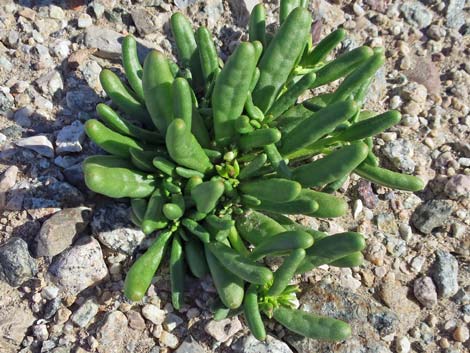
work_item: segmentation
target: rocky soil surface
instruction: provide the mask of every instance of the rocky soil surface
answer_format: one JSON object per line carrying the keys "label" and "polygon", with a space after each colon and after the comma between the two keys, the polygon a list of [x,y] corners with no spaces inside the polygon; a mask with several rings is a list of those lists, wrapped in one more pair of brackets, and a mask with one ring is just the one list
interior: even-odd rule
{"label": "rocky soil surface", "polygon": [[[135,253],[149,245],[148,239],[128,221],[128,204],[91,195],[83,185],[80,162],[98,149],[85,136],[82,123],[95,115],[94,106],[105,99],[97,77],[103,67],[120,68],[120,39],[129,32],[140,39],[142,55],[151,47],[170,54],[174,48],[168,26],[169,15],[178,10],[185,12],[196,24],[206,24],[214,33],[221,56],[226,57],[245,36],[248,11],[256,4],[256,0],[62,0],[0,0],[0,292],[0,353],[162,352],[196,353],[213,352],[282,353],[338,352],[347,353],[468,352],[470,348],[470,100],[470,20],[468,0],[356,0],[313,0],[311,8],[316,20],[312,31],[316,40],[340,25],[350,32],[340,51],[348,50],[363,43],[386,47],[387,65],[377,75],[367,106],[380,112],[391,108],[400,110],[404,117],[400,125],[378,136],[376,143],[381,163],[393,169],[422,176],[429,183],[423,192],[412,194],[378,187],[352,176],[346,196],[351,206],[349,215],[335,220],[301,219],[312,227],[331,232],[355,229],[367,235],[366,263],[359,268],[339,270],[323,266],[297,280],[304,289],[299,299],[303,308],[349,321],[353,328],[352,339],[335,345],[294,336],[273,322],[268,323],[270,335],[265,345],[254,340],[240,318],[214,322],[208,308],[215,291],[209,279],[201,282],[188,278],[187,306],[175,313],[169,302],[168,269],[162,268],[142,303],[130,304],[122,295],[123,279]],[[278,0],[268,1],[270,23],[278,16]]]}

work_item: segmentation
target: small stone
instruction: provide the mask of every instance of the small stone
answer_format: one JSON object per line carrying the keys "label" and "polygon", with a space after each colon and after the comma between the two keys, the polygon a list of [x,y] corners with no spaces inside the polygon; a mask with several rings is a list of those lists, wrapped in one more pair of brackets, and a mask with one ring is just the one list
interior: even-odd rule
{"label": "small stone", "polygon": [[461,326],[457,326],[453,333],[453,337],[456,341],[461,342],[465,342],[470,338],[470,334],[469,330],[466,326],[460,325]]}
{"label": "small stone", "polygon": [[235,335],[239,331],[242,329],[241,321],[236,317],[229,319],[229,318],[222,320],[218,321],[212,320],[207,323],[204,329],[207,333],[219,342],[225,342]]}
{"label": "small stone", "polygon": [[399,233],[403,240],[408,241],[410,240],[413,234],[412,233],[412,227],[407,224],[402,223],[402,224],[399,225]]}
{"label": "small stone", "polygon": [[443,297],[450,297],[457,293],[459,288],[458,281],[458,262],[456,258],[449,253],[441,250],[436,250],[436,260],[432,268],[432,276],[436,285],[438,289],[439,295]]}
{"label": "small stone", "polygon": [[466,11],[465,13],[466,0],[450,0],[447,8],[446,17],[446,22],[447,26],[451,28],[458,29],[464,25],[466,17],[465,18]]}
{"label": "small stone", "polygon": [[56,42],[52,48],[52,51],[55,56],[62,60],[67,59],[70,53],[70,47],[72,43],[68,40],[61,40]]}
{"label": "small stone", "polygon": [[143,331],[146,327],[145,322],[142,316],[139,312],[133,310],[129,310],[126,314],[128,321],[129,327],[133,328],[134,329]]}
{"label": "small stone", "polygon": [[386,254],[386,250],[385,246],[381,243],[380,243],[376,241],[374,242],[370,242],[367,247],[365,251],[365,258],[372,263],[377,266],[382,266],[384,261],[384,258]]}
{"label": "small stone", "polygon": [[166,328],[164,329],[170,332],[173,331],[173,330],[184,322],[180,317],[170,312],[163,323],[163,327]]}
{"label": "small stone", "polygon": [[413,258],[410,264],[410,267],[414,272],[419,273],[421,270],[425,262],[425,257],[421,256],[417,256]]}
{"label": "small stone", "polygon": [[56,143],[56,152],[60,154],[73,153],[82,151],[82,145],[85,135],[84,126],[80,121],[76,120],[72,124],[61,129],[57,136]]}
{"label": "small stone", "polygon": [[452,199],[466,198],[470,198],[470,175],[458,174],[450,178],[446,184],[444,188],[444,192]]}
{"label": "small stone", "polygon": [[165,311],[160,309],[155,305],[151,304],[148,304],[143,306],[142,310],[142,314],[145,318],[153,323],[158,325],[163,323],[165,321],[166,313]]}
{"label": "small stone", "polygon": [[394,216],[393,213],[382,213],[378,215],[377,214],[376,223],[377,221],[377,226],[379,230],[386,234],[392,235],[396,235],[398,232],[398,227]]}
{"label": "small stone", "polygon": [[48,339],[49,335],[49,333],[46,324],[41,324],[33,326],[33,334],[35,338],[39,341],[44,341]]}
{"label": "small stone", "polygon": [[174,353],[206,353],[206,351],[203,346],[200,345],[200,344],[190,337],[190,340],[184,341],[178,348]]}
{"label": "small stone", "polygon": [[71,317],[71,321],[80,327],[84,328],[88,326],[98,312],[99,306],[94,299],[88,299],[73,313]]}
{"label": "small stone", "polygon": [[174,3],[178,8],[183,9],[195,3],[197,1],[195,0],[174,0]]}
{"label": "small stone", "polygon": [[141,230],[136,228],[129,220],[130,210],[128,206],[121,203],[109,203],[95,210],[94,216],[91,225],[92,232],[99,240],[103,244],[109,248],[126,254],[132,254],[146,236]]}
{"label": "small stone", "polygon": [[31,127],[32,123],[30,118],[33,113],[33,109],[31,107],[27,106],[17,110],[14,115],[14,119],[16,123],[22,127],[26,128]]}
{"label": "small stone", "polygon": [[54,95],[58,91],[63,89],[63,82],[62,78],[60,74],[57,70],[53,70],[37,79],[35,82],[38,87],[42,93]]}
{"label": "small stone", "polygon": [[0,280],[4,281],[13,287],[20,286],[25,281],[35,276],[38,271],[36,261],[30,256],[27,243],[20,238],[12,237],[0,246]]}
{"label": "small stone", "polygon": [[132,10],[131,13],[132,19],[139,33],[143,36],[155,32],[155,25],[153,17],[145,8],[138,7]]}
{"label": "small stone", "polygon": [[63,324],[67,321],[68,321],[72,313],[68,308],[62,307],[63,308],[59,308],[56,313],[54,318],[54,322],[59,325]]}
{"label": "small stone", "polygon": [[78,28],[86,28],[92,25],[93,23],[91,16],[85,13],[83,13],[79,16],[78,21]]}
{"label": "small stone", "polygon": [[16,145],[20,147],[26,148],[34,151],[45,157],[52,158],[54,157],[54,149],[52,144],[46,136],[40,135],[28,137],[16,141]]}
{"label": "small stone", "polygon": [[422,277],[416,280],[415,279],[413,290],[414,290],[414,294],[417,300],[425,307],[430,308],[434,306],[437,302],[437,294],[435,285],[430,277]]}
{"label": "small stone", "polygon": [[452,212],[452,205],[449,201],[443,200],[430,200],[420,205],[414,212],[411,218],[412,223],[419,231],[425,234],[430,234],[432,230],[443,225],[448,219]]}
{"label": "small stone", "polygon": [[406,336],[405,336],[398,338],[396,341],[396,349],[397,353],[406,353],[410,352],[411,346],[411,344],[409,340]]}
{"label": "small stone", "polygon": [[17,166],[9,166],[3,173],[0,177],[0,208],[5,206],[6,200],[6,194],[13,188],[16,183],[17,176],[18,172],[19,171]]}
{"label": "small stone", "polygon": [[241,347],[240,352],[247,353],[292,353],[292,351],[287,344],[276,338],[270,335],[267,335],[266,340],[262,342],[258,340],[251,334],[243,339]]}
{"label": "small stone", "polygon": [[86,288],[96,284],[102,280],[107,276],[108,272],[106,265],[104,262],[102,252],[98,242],[94,238],[88,237],[84,237],[79,239],[75,245],[58,256],[49,267],[49,272],[54,282],[66,292],[70,295],[76,295]]}
{"label": "small stone", "polygon": [[50,5],[49,8],[49,17],[54,19],[61,20],[65,18],[65,14],[61,7],[54,5]]}
{"label": "small stone", "polygon": [[383,147],[382,151],[387,158],[393,163],[396,168],[406,173],[410,174],[414,172],[416,165],[412,158],[414,154],[413,146],[410,141],[402,139],[397,139],[389,142]]}
{"label": "small stone", "polygon": [[42,291],[41,292],[42,297],[47,300],[51,300],[56,298],[58,296],[59,292],[59,288],[55,287],[57,286],[50,285],[45,287],[44,287]]}
{"label": "small stone", "polygon": [[365,206],[370,209],[374,209],[378,203],[378,199],[377,195],[375,195],[373,190],[369,181],[364,180],[360,179],[358,186],[358,193]]}
{"label": "small stone", "polygon": [[400,6],[400,10],[403,15],[408,23],[413,26],[419,29],[424,28],[430,25],[433,19],[433,14],[428,8],[418,1],[412,0],[413,1],[408,1],[404,3]]}
{"label": "small stone", "polygon": [[163,331],[159,339],[160,343],[164,346],[174,349],[177,347],[178,347],[179,342],[177,337],[174,335],[166,331]]}
{"label": "small stone", "polygon": [[37,239],[37,256],[55,256],[63,251],[72,244],[74,238],[86,228],[91,218],[91,209],[86,207],[76,207],[62,210],[56,213],[43,223]]}
{"label": "small stone", "polygon": [[121,311],[112,311],[107,314],[103,320],[96,334],[96,338],[99,344],[97,349],[99,353],[122,353],[125,346],[132,343],[130,338],[126,334],[128,331],[128,324],[126,316]]}

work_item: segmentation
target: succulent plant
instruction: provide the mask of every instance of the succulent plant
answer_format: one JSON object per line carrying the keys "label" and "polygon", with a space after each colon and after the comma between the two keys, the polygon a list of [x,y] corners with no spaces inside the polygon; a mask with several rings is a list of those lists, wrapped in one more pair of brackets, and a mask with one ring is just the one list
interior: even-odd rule
{"label": "succulent plant", "polygon": [[[126,276],[123,293],[133,302],[143,298],[168,248],[170,252],[170,273],[173,306],[178,309],[183,305],[185,276],[190,274],[200,279],[210,273],[220,300],[213,307],[215,320],[244,312],[247,324],[256,338],[263,340],[266,334],[261,314],[272,317],[291,331],[313,338],[341,341],[350,335],[350,327],[342,321],[318,316],[298,310],[297,293],[300,287],[289,284],[294,276],[324,264],[341,267],[360,266],[365,242],[361,234],[349,232],[328,236],[297,223],[284,215],[298,214],[326,218],[342,216],[347,212],[347,202],[333,194],[353,172],[377,184],[402,190],[417,191],[424,187],[421,179],[380,168],[372,149],[372,137],[400,121],[400,114],[394,110],[379,115],[361,109],[368,89],[376,71],[384,62],[384,49],[361,46],[328,62],[329,53],[345,38],[345,30],[338,29],[314,46],[310,34],[312,18],[307,8],[308,1],[281,1],[280,26],[275,34],[266,33],[265,10],[261,3],[252,10],[249,27],[249,40],[240,44],[224,64],[220,59],[208,28],[201,27],[194,31],[187,19],[178,12],[171,17],[171,26],[179,56],[179,66],[157,51],[149,52],[142,67],[137,55],[136,42],[132,36],[125,37],[122,47],[123,65],[129,87],[110,70],[102,70],[100,78],[104,89],[124,118],[108,105],[98,104],[97,111],[102,122],[92,119],[85,124],[88,137],[109,154],[89,157],[85,160],[83,169],[87,186],[93,191],[114,198],[130,198],[132,221],[148,235],[156,235],[154,242],[133,264]],[[327,84],[344,78],[335,91],[318,95],[300,102],[298,97],[310,90]],[[266,256],[282,257],[282,265],[274,272],[262,262]]]}

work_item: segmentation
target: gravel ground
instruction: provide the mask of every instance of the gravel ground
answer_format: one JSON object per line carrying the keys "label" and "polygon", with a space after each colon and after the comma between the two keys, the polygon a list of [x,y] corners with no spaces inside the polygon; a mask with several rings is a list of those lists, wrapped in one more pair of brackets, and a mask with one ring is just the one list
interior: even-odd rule
{"label": "gravel ground", "polygon": [[[122,297],[122,283],[133,253],[148,246],[148,240],[128,222],[128,205],[89,194],[82,182],[80,164],[83,158],[98,151],[84,135],[83,122],[95,116],[94,106],[105,99],[97,77],[103,67],[119,67],[119,43],[122,35],[133,32],[140,40],[142,56],[151,47],[171,54],[173,47],[168,27],[169,16],[180,8],[197,24],[206,24],[216,36],[221,56],[225,58],[245,35],[248,11],[258,2],[253,0],[164,0],[0,0],[0,8],[0,240],[0,352],[78,352],[162,352],[194,353],[215,352],[279,353],[340,352],[345,353],[468,352],[470,348],[470,216],[470,125],[469,2],[464,0],[391,1],[387,0],[330,1],[314,0],[311,8],[315,17],[314,38],[318,38],[340,25],[350,32],[340,51],[348,50],[363,43],[386,48],[387,66],[377,74],[367,105],[378,112],[392,108],[400,110],[404,117],[401,124],[376,137],[377,152],[384,166],[422,176],[428,183],[425,191],[415,194],[394,191],[351,177],[346,195],[351,206],[348,216],[333,220],[300,219],[312,227],[331,232],[358,230],[367,235],[366,264],[353,270],[321,267],[297,279],[304,290],[299,299],[304,309],[344,319],[352,323],[353,338],[338,344],[323,343],[291,335],[273,322],[268,324],[270,335],[265,345],[255,341],[239,318],[213,322],[208,307],[215,291],[209,279],[201,282],[188,278],[187,306],[175,313],[169,303],[168,269],[162,268],[142,303],[130,304]],[[266,1],[271,24],[277,16],[278,1]]]}

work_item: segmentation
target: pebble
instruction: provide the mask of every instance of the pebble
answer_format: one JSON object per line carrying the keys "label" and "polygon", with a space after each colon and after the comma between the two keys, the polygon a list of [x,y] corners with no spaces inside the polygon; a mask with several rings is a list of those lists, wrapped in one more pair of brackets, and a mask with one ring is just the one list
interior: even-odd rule
{"label": "pebble", "polygon": [[174,0],[174,3],[178,8],[183,9],[189,6],[190,5],[194,4],[197,0]]}
{"label": "pebble", "polygon": [[466,5],[466,0],[450,0],[447,7],[446,16],[446,22],[447,26],[451,28],[458,29],[464,25],[466,20],[466,13],[464,9]]}
{"label": "pebble", "polygon": [[99,306],[93,298],[90,298],[83,303],[71,316],[71,321],[78,326],[84,328],[88,326],[91,322],[98,312]]}
{"label": "pebble", "polygon": [[161,335],[160,334],[159,342],[164,346],[174,349],[177,347],[178,347],[179,342],[177,337],[171,333],[166,331],[163,331]]}
{"label": "pebble", "polygon": [[242,325],[238,318],[234,317],[235,318],[229,318],[222,320],[218,321],[212,320],[208,322],[204,328],[207,333],[219,342],[226,342],[238,332],[242,329]]}
{"label": "pebble", "polygon": [[409,340],[406,336],[401,337],[397,338],[396,343],[396,352],[399,353],[406,353],[410,352],[411,346],[411,344]]}
{"label": "pebble", "polygon": [[413,26],[419,28],[419,29],[424,28],[430,25],[433,19],[433,13],[424,5],[418,1],[413,0],[411,1],[407,1],[400,6],[400,11],[403,15],[408,23]]}
{"label": "pebble", "polygon": [[411,226],[410,226],[407,224],[401,223],[398,228],[399,230],[400,236],[401,236],[403,240],[408,241],[411,239],[412,235],[413,235]]}
{"label": "pebble", "polygon": [[47,300],[51,300],[56,298],[58,296],[59,292],[59,288],[55,287],[57,286],[50,285],[45,287],[44,287],[41,292],[42,297]]}
{"label": "pebble", "polygon": [[452,212],[452,205],[449,201],[443,200],[430,200],[420,205],[414,212],[411,218],[411,222],[418,230],[424,234],[430,234],[434,229],[443,225],[447,220],[450,216]]}
{"label": "pebble", "polygon": [[180,317],[172,313],[169,313],[165,319],[164,323],[163,321],[163,326],[165,329],[166,330],[170,332],[173,331],[173,330],[184,322]]}
{"label": "pebble", "polygon": [[92,232],[102,244],[111,249],[126,254],[132,254],[143,240],[146,236],[141,230],[136,228],[129,220],[130,209],[126,204],[110,202],[95,210],[91,226]]}
{"label": "pebble", "polygon": [[470,198],[470,175],[458,174],[453,176],[449,179],[445,185],[444,190],[448,197],[452,199],[466,198]]}
{"label": "pebble", "polygon": [[133,328],[134,329],[143,331],[146,327],[145,322],[142,316],[139,312],[133,310],[129,310],[126,314],[128,321],[129,327]]}
{"label": "pebble", "polygon": [[459,288],[458,281],[458,267],[459,267],[457,259],[449,253],[441,250],[436,250],[436,260],[432,268],[432,276],[435,283],[438,289],[439,295],[443,297],[450,297],[457,293]]}
{"label": "pebble", "polygon": [[386,254],[386,248],[383,244],[376,241],[372,242],[369,242],[369,243],[365,251],[365,258],[372,263],[377,266],[382,266],[384,262],[384,258]]}
{"label": "pebble", "polygon": [[456,341],[461,342],[465,342],[470,338],[470,334],[469,330],[466,326],[460,325],[454,330],[453,335],[453,337]]}
{"label": "pebble", "polygon": [[46,136],[40,135],[33,136],[24,138],[17,140],[15,144],[20,147],[26,148],[32,150],[45,157],[52,158],[54,157],[54,149],[52,144]]}
{"label": "pebble", "polygon": [[63,127],[60,131],[57,136],[56,143],[56,153],[61,154],[73,153],[82,151],[82,144],[85,137],[85,133],[84,126],[80,121],[76,120],[71,125]]}
{"label": "pebble", "polygon": [[413,288],[414,294],[417,300],[424,306],[428,308],[432,308],[437,302],[437,296],[436,287],[430,277],[422,277],[415,280]]}
{"label": "pebble", "polygon": [[200,345],[200,344],[190,337],[190,339],[183,342],[174,353],[206,353],[206,351],[203,346]]}
{"label": "pebble", "polygon": [[13,287],[19,286],[25,281],[30,279],[36,275],[38,271],[38,268],[35,260],[31,256],[28,250],[28,245],[23,239],[16,237],[12,237],[0,246],[0,280],[4,281]]}
{"label": "pebble", "polygon": [[33,113],[33,109],[29,106],[28,106],[17,110],[14,115],[14,119],[17,124],[22,127],[26,128],[31,127],[32,123],[31,119],[30,118]]}
{"label": "pebble", "polygon": [[410,141],[403,139],[398,139],[389,142],[383,147],[382,151],[387,158],[391,161],[396,168],[405,173],[410,174],[414,172],[416,165],[413,159],[414,151],[412,143]]}
{"label": "pebble", "polygon": [[148,320],[157,325],[163,324],[165,320],[166,314],[166,312],[155,305],[151,304],[147,304],[142,307],[142,315]]}
{"label": "pebble", "polygon": [[79,16],[77,24],[78,26],[78,28],[86,28],[92,25],[93,25],[93,21],[90,15],[84,13]]}
{"label": "pebble", "polygon": [[54,5],[50,5],[49,8],[49,17],[54,19],[61,20],[65,18],[65,14],[61,7]]}
{"label": "pebble", "polygon": [[258,340],[251,334],[243,339],[242,342],[240,352],[247,353],[294,353],[287,344],[276,338],[270,335],[267,335],[266,340],[262,342]]}
{"label": "pebble", "polygon": [[12,189],[16,183],[17,176],[19,171],[18,167],[13,165],[7,168],[0,177],[0,207],[3,207],[6,201],[6,193]]}
{"label": "pebble", "polygon": [[54,322],[59,325],[63,324],[67,321],[68,321],[72,313],[69,309],[65,307],[62,307],[57,310],[57,311],[54,318]]}
{"label": "pebble", "polygon": [[78,240],[76,244],[55,258],[49,268],[49,272],[54,282],[65,291],[68,295],[75,295],[79,293],[83,290],[98,283],[106,277],[108,273],[106,265],[104,262],[102,252],[99,244],[94,238],[88,237],[83,237]]}
{"label": "pebble", "polygon": [[47,94],[54,95],[58,90],[63,90],[64,86],[63,85],[63,81],[60,73],[56,70],[53,70],[37,79],[35,82],[38,87],[42,93]]}
{"label": "pebble", "polygon": [[96,334],[96,338],[99,344],[97,351],[100,353],[123,353],[123,348],[132,343],[130,338],[125,334],[129,332],[128,327],[128,322],[126,317],[121,311],[111,311],[106,314]]}
{"label": "pebble", "polygon": [[137,7],[132,10],[131,13],[132,19],[136,27],[136,28],[140,35],[144,36],[151,33],[155,31],[155,25],[153,17],[145,8]]}
{"label": "pebble", "polygon": [[411,260],[410,267],[414,272],[419,273],[421,270],[425,262],[425,257],[421,256],[416,256]]}
{"label": "pebble", "polygon": [[37,256],[54,256],[60,253],[70,246],[76,236],[85,230],[91,218],[91,209],[86,207],[79,207],[64,209],[56,213],[43,223],[43,224],[37,238]]}
{"label": "pebble", "polygon": [[33,326],[33,334],[35,338],[39,341],[44,341],[48,339],[49,335],[49,333],[46,324],[40,324]]}
{"label": "pebble", "polygon": [[72,43],[68,40],[60,40],[56,42],[52,48],[52,51],[55,56],[62,60],[63,60],[67,59],[70,53],[70,47]]}

